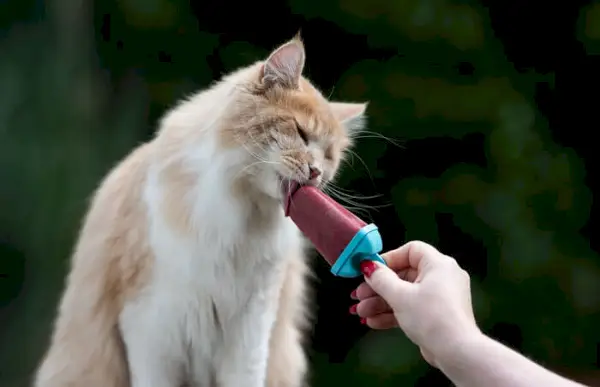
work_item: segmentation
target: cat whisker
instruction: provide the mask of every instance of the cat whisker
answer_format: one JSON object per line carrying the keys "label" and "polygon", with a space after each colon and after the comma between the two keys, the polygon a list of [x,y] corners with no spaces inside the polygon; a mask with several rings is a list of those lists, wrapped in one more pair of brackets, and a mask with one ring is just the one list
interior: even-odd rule
{"label": "cat whisker", "polygon": [[261,164],[265,164],[265,162],[260,160],[259,160],[248,165],[243,168],[234,175],[233,180],[237,180],[238,178],[242,177],[242,173],[243,174],[249,169],[257,165]]}
{"label": "cat whisker", "polygon": [[[273,151],[274,147],[274,143],[263,144],[259,143],[259,141],[251,134],[253,133],[248,133],[248,135],[253,142],[256,147],[261,151],[266,154],[269,151]],[[261,129],[265,130],[264,129],[264,124],[261,124]]]}
{"label": "cat whisker", "polygon": [[328,98],[327,96],[328,101],[332,96],[335,90],[335,86],[333,86],[330,92]]}
{"label": "cat whisker", "polygon": [[366,210],[376,210],[383,207],[386,207],[386,205],[370,205],[362,203],[356,201],[357,197],[336,190],[336,188],[332,186],[327,186],[323,188],[327,193],[331,194],[331,196],[336,198],[350,205],[362,208]]}
{"label": "cat whisker", "polygon": [[[245,143],[243,139],[240,138],[240,136],[234,136],[234,137],[239,144],[253,157],[258,160],[269,164],[274,163],[274,162],[267,160],[263,157],[262,157],[255,152],[250,149]],[[264,152],[264,149],[260,149],[263,150]]]}
{"label": "cat whisker", "polygon": [[364,207],[364,206],[352,201],[348,202],[348,199],[344,198],[339,195],[334,191],[330,190],[327,186],[323,187],[323,191],[337,201],[341,205],[345,208],[353,212],[362,216],[369,216],[369,209]]}
{"label": "cat whisker", "polygon": [[373,199],[383,196],[381,195],[364,196],[356,195],[352,195],[343,191],[344,190],[331,182],[323,187],[323,191],[327,193],[334,198],[340,201],[343,206],[349,210],[356,213],[358,215],[360,214],[366,218],[370,218],[370,210],[378,211],[379,209],[391,206],[393,204],[389,203],[378,205],[369,205],[357,201],[354,199]]}
{"label": "cat whisker", "polygon": [[[364,218],[370,218],[370,216],[368,208],[364,208],[363,206],[358,205],[351,205],[344,203],[338,203],[342,206],[355,214],[360,216]],[[341,202],[345,201],[345,200],[339,197],[334,193],[330,191],[328,191],[324,186],[323,191],[333,198],[337,200],[335,201]]]}
{"label": "cat whisker", "polygon": [[360,195],[356,194],[352,191],[335,185],[336,184],[330,183],[331,184],[327,187],[330,189],[334,190],[338,193],[340,194],[347,195],[347,197],[354,199],[363,200],[367,200],[379,198],[383,196],[382,194],[369,195],[369,196]]}
{"label": "cat whisker", "polygon": [[402,149],[406,148],[397,140],[393,139],[382,134],[377,132],[369,131],[365,130],[353,137],[354,140],[367,139],[372,139],[372,138],[384,140],[397,147]]}
{"label": "cat whisker", "polygon": [[349,152],[348,153],[350,157],[348,159],[347,157],[343,157],[341,160],[341,162],[348,166],[353,170],[356,170],[354,163],[354,154]]}
{"label": "cat whisker", "polygon": [[268,163],[269,161],[265,159],[256,153],[251,150],[247,145],[242,142],[239,143],[242,145],[242,146],[251,156],[260,161]]}
{"label": "cat whisker", "polygon": [[358,159],[364,167],[372,183],[374,183],[373,178],[369,169],[366,163],[356,152],[351,149],[347,149],[347,152]]}

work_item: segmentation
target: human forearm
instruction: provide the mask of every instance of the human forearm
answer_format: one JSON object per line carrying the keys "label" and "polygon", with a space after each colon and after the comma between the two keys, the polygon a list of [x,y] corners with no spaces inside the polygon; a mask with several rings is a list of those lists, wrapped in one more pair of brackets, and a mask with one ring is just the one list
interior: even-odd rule
{"label": "human forearm", "polygon": [[482,334],[475,337],[464,340],[451,351],[441,355],[437,360],[438,366],[453,383],[459,387],[518,387],[541,386],[564,387],[582,387],[583,385],[569,380],[549,371],[518,353]]}

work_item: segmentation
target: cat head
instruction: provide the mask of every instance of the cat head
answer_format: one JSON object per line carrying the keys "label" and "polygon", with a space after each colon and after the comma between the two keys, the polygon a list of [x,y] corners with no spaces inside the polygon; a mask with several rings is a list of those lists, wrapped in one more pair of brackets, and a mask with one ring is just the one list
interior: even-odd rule
{"label": "cat head", "polygon": [[326,99],[302,74],[305,62],[305,48],[300,38],[296,37],[273,51],[267,59],[250,67],[236,102],[237,108],[226,135],[229,144],[240,148],[248,156],[245,174],[266,193],[274,197],[280,197],[282,182],[292,180],[304,184],[322,186],[334,178],[347,149],[352,145],[352,140],[364,125],[366,103],[333,102]]}

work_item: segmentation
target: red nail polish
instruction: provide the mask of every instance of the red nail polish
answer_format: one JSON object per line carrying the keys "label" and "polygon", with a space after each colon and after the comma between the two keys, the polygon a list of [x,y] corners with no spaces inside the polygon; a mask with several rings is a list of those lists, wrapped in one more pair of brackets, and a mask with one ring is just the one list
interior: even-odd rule
{"label": "red nail polish", "polygon": [[360,263],[360,267],[361,271],[366,277],[370,277],[377,268],[377,266],[373,261],[365,260]]}
{"label": "red nail polish", "polygon": [[355,290],[351,292],[350,298],[356,300],[358,299],[356,290]]}
{"label": "red nail polish", "polygon": [[366,318],[361,318],[360,321],[361,324],[366,325],[367,323],[367,322]]}
{"label": "red nail polish", "polygon": [[357,305],[355,304],[356,305],[352,305],[349,310],[350,314],[357,314]]}

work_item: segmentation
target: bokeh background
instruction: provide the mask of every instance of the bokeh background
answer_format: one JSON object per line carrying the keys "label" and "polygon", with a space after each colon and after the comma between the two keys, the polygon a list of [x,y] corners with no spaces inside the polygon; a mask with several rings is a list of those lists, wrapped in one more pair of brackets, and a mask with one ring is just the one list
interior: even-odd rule
{"label": "bokeh background", "polygon": [[[259,2],[156,0],[1,0],[0,5],[0,387],[26,387],[46,345],[74,239],[91,192],[112,165],[155,132],[157,119],[180,98],[209,84],[223,74],[262,58],[301,29],[307,52],[306,75],[333,99],[369,101],[370,132],[362,137],[338,184],[354,196],[348,205],[379,225],[388,250],[414,238],[430,242],[454,257],[471,273],[477,319],[484,331],[554,370],[594,385],[600,385],[600,261],[593,229],[598,227],[598,205],[593,202],[598,177],[597,146],[600,34],[600,3],[505,0],[266,0]],[[333,278],[326,265],[315,255],[316,291],[313,305],[318,317],[310,342],[313,386],[446,386],[451,384],[421,359],[417,350],[400,331],[374,332],[359,324],[358,317],[349,315],[350,293],[358,281]]]}

